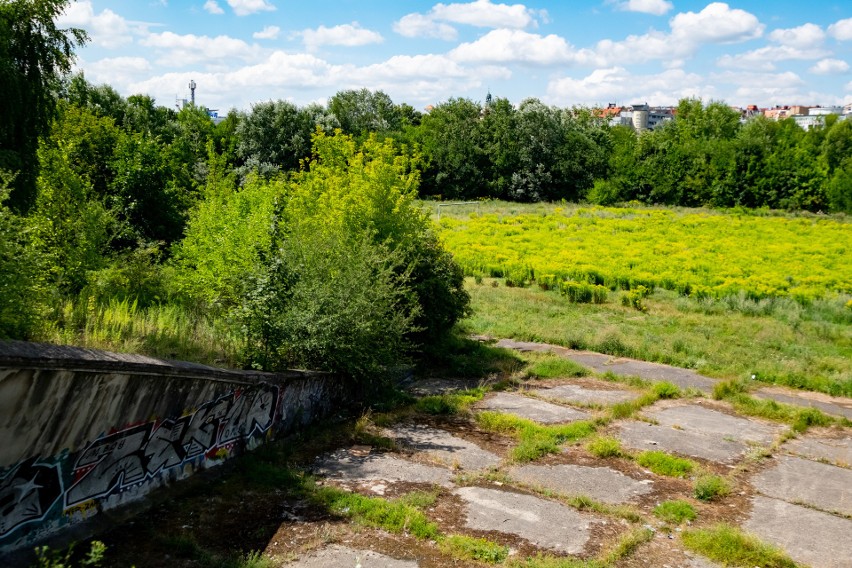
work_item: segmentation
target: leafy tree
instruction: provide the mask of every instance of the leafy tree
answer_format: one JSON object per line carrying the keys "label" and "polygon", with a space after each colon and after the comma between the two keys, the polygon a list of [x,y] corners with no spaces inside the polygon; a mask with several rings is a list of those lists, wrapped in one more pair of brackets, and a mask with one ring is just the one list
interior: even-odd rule
{"label": "leafy tree", "polygon": [[315,109],[301,109],[288,101],[280,101],[254,104],[251,112],[240,118],[235,133],[237,140],[237,154],[245,164],[248,171],[259,169],[263,172],[274,172],[280,169],[285,171],[297,169],[301,160],[310,156],[311,144],[311,136],[315,127]]}
{"label": "leafy tree", "polygon": [[357,137],[373,133],[382,134],[399,130],[402,123],[402,116],[390,97],[382,91],[370,91],[366,89],[340,91],[329,100],[328,109],[336,118],[343,132]]}
{"label": "leafy tree", "polygon": [[20,211],[27,211],[35,202],[35,184],[38,162],[37,158],[38,138],[47,133],[54,114],[56,103],[55,94],[59,88],[62,75],[71,71],[75,47],[84,44],[88,37],[83,30],[73,28],[64,30],[56,27],[55,20],[69,4],[69,0],[6,0],[0,4],[0,118],[0,168],[19,172],[14,182],[9,205]]}

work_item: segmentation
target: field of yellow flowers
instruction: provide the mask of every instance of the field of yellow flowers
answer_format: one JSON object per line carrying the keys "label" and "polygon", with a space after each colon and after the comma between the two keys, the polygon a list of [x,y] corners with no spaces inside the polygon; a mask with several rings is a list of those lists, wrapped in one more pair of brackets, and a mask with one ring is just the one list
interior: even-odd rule
{"label": "field of yellow flowers", "polygon": [[674,290],[685,296],[718,298],[741,293],[752,299],[787,296],[800,302],[852,292],[852,223],[843,217],[762,215],[748,212],[733,213],[683,209],[584,207],[545,205],[525,207],[514,204],[491,203],[478,207],[446,212],[437,220],[442,239],[469,276],[505,278],[510,285],[524,286],[534,283],[547,288],[573,281],[604,286],[612,290],[628,290],[641,286]]}

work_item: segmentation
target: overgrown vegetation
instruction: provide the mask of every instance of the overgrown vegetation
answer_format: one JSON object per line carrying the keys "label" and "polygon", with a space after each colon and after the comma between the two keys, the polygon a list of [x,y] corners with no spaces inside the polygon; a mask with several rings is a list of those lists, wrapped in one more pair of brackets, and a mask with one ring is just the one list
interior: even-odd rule
{"label": "overgrown vegetation", "polygon": [[661,503],[655,507],[653,513],[661,520],[669,524],[678,525],[688,521],[692,521],[697,518],[697,514],[694,508],[689,502],[681,500],[669,500]]}
{"label": "overgrown vegetation", "polygon": [[476,416],[477,423],[482,429],[514,437],[518,440],[518,444],[513,448],[510,454],[513,460],[520,462],[530,462],[550,453],[558,453],[562,444],[587,437],[595,432],[596,428],[594,423],[587,421],[576,421],[569,424],[553,425],[542,425],[530,420],[513,415],[496,412],[479,412]]}
{"label": "overgrown vegetation", "polygon": [[647,468],[658,475],[663,475],[673,477],[685,477],[697,467],[696,463],[689,459],[676,457],[662,451],[654,450],[649,450],[642,452],[636,456],[636,462],[640,465]]}
{"label": "overgrown vegetation", "polygon": [[697,477],[693,484],[693,493],[694,497],[702,501],[709,502],[725,496],[729,494],[731,489],[730,484],[725,478],[718,475],[710,474],[704,474]]}

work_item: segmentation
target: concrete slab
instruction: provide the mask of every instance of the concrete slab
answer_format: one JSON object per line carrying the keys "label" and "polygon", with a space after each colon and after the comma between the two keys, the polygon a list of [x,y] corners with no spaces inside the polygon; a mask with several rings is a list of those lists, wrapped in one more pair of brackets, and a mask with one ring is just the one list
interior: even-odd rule
{"label": "concrete slab", "polygon": [[806,437],[789,440],[781,447],[788,452],[810,459],[821,460],[826,460],[840,466],[848,467],[852,467],[852,437],[848,437],[839,439],[817,439]]}
{"label": "concrete slab", "polygon": [[666,426],[660,426],[638,421],[627,421],[618,425],[618,432],[617,436],[625,446],[640,450],[661,450],[675,453],[691,457],[696,457],[719,463],[732,463],[748,451],[748,446],[742,442],[728,440],[691,431],[679,430]]}
{"label": "concrete slab", "polygon": [[558,346],[540,343],[522,342],[508,339],[504,339],[497,342],[495,346],[525,351],[550,352],[569,359],[594,371],[600,373],[610,372],[619,376],[637,376],[650,381],[667,381],[677,385],[682,388],[695,388],[707,393],[711,392],[716,383],[714,379],[701,375],[692,370],[679,368],[666,365],[625,358],[620,358],[593,352],[573,350]]}
{"label": "concrete slab", "polygon": [[427,396],[443,394],[456,391],[472,388],[479,386],[479,381],[475,379],[430,378],[417,380],[413,382],[406,387],[409,392],[417,396]]}
{"label": "concrete slab", "polygon": [[400,560],[372,551],[357,550],[337,545],[333,545],[314,552],[308,556],[285,566],[291,568],[418,568],[418,563],[414,560]]}
{"label": "concrete slab", "polygon": [[517,535],[540,547],[567,553],[577,554],[582,552],[590,536],[590,526],[593,518],[564,505],[528,495],[477,487],[465,487],[455,490],[456,494],[467,502],[467,527],[475,530],[496,531]]}
{"label": "concrete slab", "polygon": [[499,392],[481,401],[477,406],[480,409],[497,411],[509,413],[541,423],[546,424],[584,420],[591,417],[588,413],[578,410],[553,404],[540,400],[511,393]]}
{"label": "concrete slab", "polygon": [[348,449],[342,449],[317,458],[314,473],[321,476],[347,481],[365,481],[369,480],[402,481],[418,483],[429,483],[447,487],[452,486],[452,473],[445,468],[415,463],[388,453],[371,453],[363,455],[359,452],[354,452]]}
{"label": "concrete slab", "polygon": [[570,403],[609,405],[634,400],[641,395],[634,391],[620,389],[616,390],[593,389],[577,385],[567,384],[550,388],[533,390],[533,392],[539,396],[558,400]]}
{"label": "concrete slab", "polygon": [[780,387],[766,387],[751,393],[758,398],[769,399],[784,403],[800,406],[816,408],[828,414],[845,417],[852,420],[852,399],[843,397],[834,397],[821,393],[793,390]]}
{"label": "concrete slab", "polygon": [[474,443],[455,436],[446,431],[422,425],[409,424],[395,426],[389,429],[389,434],[402,444],[412,449],[426,453],[428,457],[444,465],[454,468],[458,467],[467,470],[478,470],[496,467],[502,459],[494,453],[484,450]]}
{"label": "concrete slab", "polygon": [[852,470],[790,456],[780,456],[776,458],[777,464],[752,478],[752,484],[761,494],[791,502],[800,503],[829,512],[836,512],[846,515],[852,515]]}
{"label": "concrete slab", "polygon": [[660,425],[699,433],[720,439],[769,445],[786,428],[780,425],[769,424],[755,420],[729,415],[719,411],[695,405],[686,405],[666,408],[661,410],[645,412],[647,416],[657,421]]}
{"label": "concrete slab", "polygon": [[785,550],[790,557],[797,561],[814,567],[827,568],[852,568],[852,555],[849,544],[852,540],[852,520],[766,497],[756,496],[753,500],[753,508],[749,519],[744,523],[743,528],[764,540]]}
{"label": "concrete slab", "polygon": [[636,480],[613,469],[604,467],[592,467],[576,465],[529,465],[509,469],[508,475],[518,481],[531,485],[538,486],[566,495],[584,495],[605,503],[618,504],[627,502],[652,491],[652,482],[648,480]]}

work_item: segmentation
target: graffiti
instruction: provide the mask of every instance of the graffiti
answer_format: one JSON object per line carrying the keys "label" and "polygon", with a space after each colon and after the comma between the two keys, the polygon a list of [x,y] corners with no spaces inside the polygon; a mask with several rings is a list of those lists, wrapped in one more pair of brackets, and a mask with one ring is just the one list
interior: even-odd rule
{"label": "graffiti", "polygon": [[0,538],[22,525],[43,520],[52,507],[62,495],[62,482],[58,465],[37,463],[37,458],[32,458],[19,464],[0,480]]}
{"label": "graffiti", "polygon": [[203,405],[192,413],[177,419],[168,419],[132,427],[97,440],[79,454],[73,468],[74,483],[65,494],[65,508],[71,508],[92,499],[100,499],[146,482],[168,470],[192,460],[218,457],[220,451],[228,448],[238,442],[264,435],[272,426],[279,394],[277,386],[264,385],[259,387],[235,391]]}

